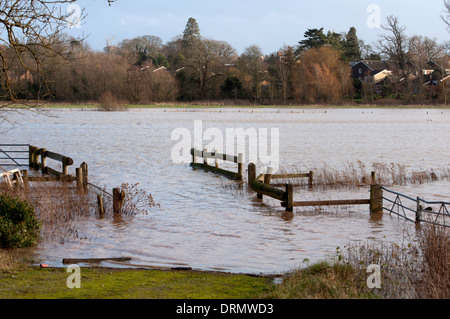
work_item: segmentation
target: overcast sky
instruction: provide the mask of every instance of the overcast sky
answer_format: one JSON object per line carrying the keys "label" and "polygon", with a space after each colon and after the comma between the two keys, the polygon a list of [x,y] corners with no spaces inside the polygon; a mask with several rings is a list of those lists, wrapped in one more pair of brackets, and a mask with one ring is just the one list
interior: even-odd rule
{"label": "overcast sky", "polygon": [[296,45],[302,38],[306,29],[324,27],[324,31],[347,32],[353,25],[357,30],[358,37],[369,44],[375,42],[382,30],[377,27],[378,12],[382,24],[388,15],[394,15],[398,17],[401,25],[405,26],[408,35],[422,35],[437,39],[440,43],[450,39],[450,35],[440,17],[444,10],[443,0],[422,1],[418,0],[268,0],[169,0],[163,1],[119,0],[109,7],[104,0],[82,0],[76,3],[85,10],[87,16],[80,28],[69,29],[69,34],[78,35],[82,33],[89,35],[88,42],[94,50],[103,50],[107,40],[116,44],[125,39],[145,35],[157,35],[165,42],[182,33],[188,19],[193,16],[198,22],[202,36],[228,42],[241,54],[246,47],[254,44],[259,46],[265,54],[274,52],[284,45]]}

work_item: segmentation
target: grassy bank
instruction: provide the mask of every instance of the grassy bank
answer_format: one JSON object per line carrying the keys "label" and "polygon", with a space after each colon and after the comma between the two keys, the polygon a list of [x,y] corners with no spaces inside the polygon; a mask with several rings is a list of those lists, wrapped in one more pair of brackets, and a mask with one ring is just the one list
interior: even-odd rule
{"label": "grassy bank", "polygon": [[[414,243],[396,244],[365,243],[337,249],[335,259],[312,264],[292,271],[283,276],[281,284],[275,284],[271,278],[253,276],[242,274],[190,271],[94,268],[81,268],[80,288],[69,289],[66,285],[70,275],[65,268],[44,268],[27,266],[21,262],[17,263],[4,252],[0,250],[0,299],[177,299],[446,299],[450,298],[450,274],[448,270],[450,263],[449,240],[448,230],[434,227],[424,227]],[[368,281],[373,273],[368,271],[368,265],[380,265],[380,287],[368,287]]]}
{"label": "grassy bank", "polygon": [[51,268],[24,267],[16,269],[0,271],[0,299],[65,299],[69,298],[86,299],[249,299],[256,298],[270,288],[270,281],[266,278],[252,277],[244,275],[218,274],[198,272],[117,269],[95,268],[81,268],[81,288],[71,289],[67,287],[67,281],[71,273],[67,273],[64,268]]}

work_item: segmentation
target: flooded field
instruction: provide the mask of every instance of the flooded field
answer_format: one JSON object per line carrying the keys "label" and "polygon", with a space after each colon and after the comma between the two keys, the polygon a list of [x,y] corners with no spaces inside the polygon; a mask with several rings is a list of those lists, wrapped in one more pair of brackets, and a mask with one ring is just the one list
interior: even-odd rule
{"label": "flooded field", "polygon": [[[72,157],[75,162],[72,170],[83,162],[88,163],[91,182],[108,189],[119,186],[123,183],[137,184],[151,194],[162,207],[154,208],[149,215],[138,215],[117,224],[111,220],[86,219],[77,224],[78,237],[66,240],[63,244],[42,242],[33,252],[47,264],[60,266],[63,258],[86,258],[131,257],[132,265],[167,266],[186,266],[196,269],[254,273],[279,273],[301,266],[304,260],[315,261],[323,259],[335,252],[336,247],[359,241],[403,241],[406,230],[414,232],[413,224],[386,214],[381,219],[371,217],[367,206],[318,209],[295,209],[293,214],[286,213],[279,203],[266,197],[261,201],[248,189],[224,178],[200,171],[194,171],[187,163],[175,164],[171,158],[171,152],[176,142],[171,138],[173,130],[181,128],[194,132],[194,121],[202,121],[203,129],[214,128],[225,133],[228,128],[279,129],[279,168],[306,171],[325,168],[342,172],[351,165],[371,171],[374,163],[404,165],[407,171],[446,170],[450,167],[450,110],[430,109],[234,109],[136,109],[123,112],[104,112],[75,110],[52,110],[46,116],[28,113],[9,115],[16,125],[1,135],[1,143],[23,143],[30,144]],[[294,200],[368,198],[368,188],[316,188],[296,187]],[[434,182],[391,187],[397,191],[431,200],[450,200],[449,179]]]}

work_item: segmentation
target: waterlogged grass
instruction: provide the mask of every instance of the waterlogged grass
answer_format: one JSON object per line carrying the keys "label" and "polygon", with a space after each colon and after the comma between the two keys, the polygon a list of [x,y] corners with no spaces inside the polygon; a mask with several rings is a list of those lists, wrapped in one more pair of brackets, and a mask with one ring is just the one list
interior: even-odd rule
{"label": "waterlogged grass", "polygon": [[0,299],[253,299],[268,291],[272,285],[270,280],[266,278],[243,275],[220,274],[189,271],[173,271],[122,269],[88,268],[81,268],[81,288],[68,289],[67,280],[72,273],[67,273],[65,268],[47,268],[24,267],[14,270],[0,270]]}

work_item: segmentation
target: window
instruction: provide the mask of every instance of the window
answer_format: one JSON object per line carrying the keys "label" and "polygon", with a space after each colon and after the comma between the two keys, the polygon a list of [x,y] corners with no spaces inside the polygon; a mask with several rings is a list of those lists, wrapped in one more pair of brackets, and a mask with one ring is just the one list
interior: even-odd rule
{"label": "window", "polygon": [[362,68],[359,68],[358,72],[360,73],[358,74],[362,74],[363,71]]}

